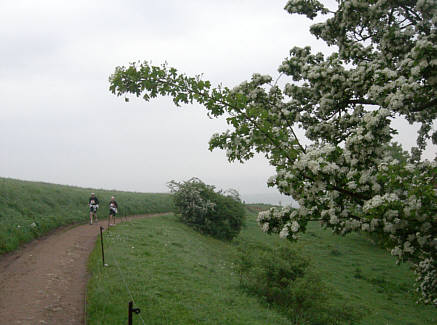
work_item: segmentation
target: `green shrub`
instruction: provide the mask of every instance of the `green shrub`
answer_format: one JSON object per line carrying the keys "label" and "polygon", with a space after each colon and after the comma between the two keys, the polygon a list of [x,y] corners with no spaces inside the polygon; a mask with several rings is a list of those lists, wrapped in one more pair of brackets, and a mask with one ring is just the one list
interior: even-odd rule
{"label": "green shrub", "polygon": [[240,276],[240,286],[249,293],[258,296],[270,306],[279,310],[285,314],[293,324],[340,324],[358,318],[358,313],[347,306],[336,306],[330,303],[330,297],[337,295],[323,283],[319,275],[312,270],[309,260],[301,255],[295,250],[285,246],[274,249],[262,249],[246,246],[237,262],[237,266]]}
{"label": "green shrub", "polygon": [[216,238],[230,240],[238,235],[243,225],[245,212],[244,206],[239,200],[233,189],[232,195],[227,196],[220,192],[216,192],[214,186],[208,185],[195,177],[187,181],[179,183],[174,181],[169,182],[169,187],[173,194],[174,203],[182,221],[196,230],[203,233],[208,234]]}

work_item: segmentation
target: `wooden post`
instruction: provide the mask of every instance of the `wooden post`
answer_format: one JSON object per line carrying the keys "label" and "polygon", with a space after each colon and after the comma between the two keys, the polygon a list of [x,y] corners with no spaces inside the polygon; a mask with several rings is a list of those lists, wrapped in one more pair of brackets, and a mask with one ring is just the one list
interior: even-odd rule
{"label": "wooden post", "polygon": [[129,303],[128,318],[128,325],[132,325],[132,315],[133,303],[131,300]]}
{"label": "wooden post", "polygon": [[132,325],[133,318],[132,315],[133,313],[138,314],[141,312],[139,308],[133,308],[133,301],[131,301],[129,302],[128,317],[128,325]]}
{"label": "wooden post", "polygon": [[101,242],[102,256],[103,268],[105,265],[104,251],[103,238],[103,229],[104,229],[101,225],[100,228]]}

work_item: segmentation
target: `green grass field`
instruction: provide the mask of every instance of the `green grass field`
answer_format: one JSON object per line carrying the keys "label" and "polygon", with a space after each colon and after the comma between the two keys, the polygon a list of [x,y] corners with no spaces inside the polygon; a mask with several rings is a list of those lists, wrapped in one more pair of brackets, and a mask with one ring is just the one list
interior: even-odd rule
{"label": "green grass field", "polygon": [[[201,235],[181,223],[172,215],[138,220],[116,226],[104,234],[106,261],[109,267],[102,267],[100,245],[96,246],[89,259],[89,269],[92,275],[88,285],[88,303],[87,308],[88,324],[125,324],[127,320],[127,307],[132,295],[136,307],[141,308],[141,316],[147,324],[291,324],[285,316],[256,297],[245,293],[239,287],[239,275],[236,271],[235,262],[239,255],[241,246],[247,244],[271,247],[282,245],[293,245],[274,236],[268,236],[260,231],[253,214],[248,218],[247,226],[234,242],[224,242]],[[307,233],[298,244],[294,244],[312,259],[313,266],[333,291],[332,302],[359,314],[360,319],[349,324],[406,324],[410,325],[437,324],[437,315],[435,308],[416,304],[412,288],[414,276],[407,265],[396,266],[393,258],[365,237],[358,235],[339,237],[321,229],[316,225],[311,225]],[[135,323],[142,324],[140,316],[134,315]]]}
{"label": "green grass field", "polygon": [[15,249],[21,244],[43,235],[58,227],[75,223],[83,223],[89,221],[89,212],[87,204],[91,192],[95,192],[100,201],[99,214],[106,216],[108,212],[107,208],[111,195],[115,195],[120,206],[119,215],[165,212],[172,211],[173,207],[171,196],[167,194],[136,193],[82,188],[44,183],[23,181],[5,178],[0,178],[0,255]]}

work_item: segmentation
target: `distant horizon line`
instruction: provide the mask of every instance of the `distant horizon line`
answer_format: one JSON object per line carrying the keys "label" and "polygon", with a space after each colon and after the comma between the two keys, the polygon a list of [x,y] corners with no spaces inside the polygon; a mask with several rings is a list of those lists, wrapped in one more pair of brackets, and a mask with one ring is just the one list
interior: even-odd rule
{"label": "distant horizon line", "polygon": [[[288,204],[292,204],[296,202],[292,197],[288,197],[280,193],[258,192],[247,193],[238,191],[242,200],[246,203],[250,204],[261,203],[265,203],[278,205],[281,204],[285,205]],[[130,192],[135,193],[155,193],[170,194],[170,191],[152,191],[130,190],[111,188],[100,187],[96,187],[73,184],[69,184],[33,179],[19,178],[8,176],[0,176],[0,178],[26,182],[47,184],[50,185],[54,185],[72,187],[84,189],[89,189],[95,191],[101,190],[104,191]],[[286,201],[291,201],[289,203]]]}

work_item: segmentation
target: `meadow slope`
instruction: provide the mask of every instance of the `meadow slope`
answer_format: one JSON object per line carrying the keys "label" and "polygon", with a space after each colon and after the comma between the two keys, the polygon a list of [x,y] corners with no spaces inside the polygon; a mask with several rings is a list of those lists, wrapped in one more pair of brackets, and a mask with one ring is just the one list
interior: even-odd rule
{"label": "meadow slope", "polygon": [[39,237],[59,227],[76,223],[86,223],[89,219],[88,200],[91,192],[95,192],[100,201],[99,215],[107,216],[107,206],[111,195],[115,195],[120,206],[119,215],[127,215],[168,212],[173,209],[171,195],[163,193],[141,193],[94,189],[44,183],[24,181],[6,178],[0,178],[0,255],[14,250],[22,244]]}
{"label": "meadow slope", "polygon": [[[416,304],[413,286],[414,276],[407,264],[397,266],[394,259],[385,251],[374,244],[369,238],[357,234],[344,237],[335,236],[331,232],[323,230],[316,224],[310,225],[308,232],[296,245],[261,232],[255,221],[255,215],[251,214],[248,218],[246,227],[238,237],[231,242],[224,242],[200,234],[178,221],[177,216],[167,216],[133,221],[127,224],[120,224],[104,235],[106,260],[109,266],[102,268],[100,247],[96,246],[89,259],[89,269],[92,276],[88,284],[88,303],[87,308],[88,324],[123,324],[126,320],[128,302],[133,299],[136,307],[142,308],[141,316],[147,324],[290,324],[289,320],[279,310],[241,289],[239,283],[240,276],[235,263],[240,257],[244,246],[273,248],[282,245],[296,247],[312,260],[314,267],[331,291],[330,303],[354,315],[355,319],[343,324],[403,325],[437,324],[437,314],[434,307]],[[315,321],[298,324],[325,324]],[[141,323],[140,316],[135,316],[137,323]]]}

